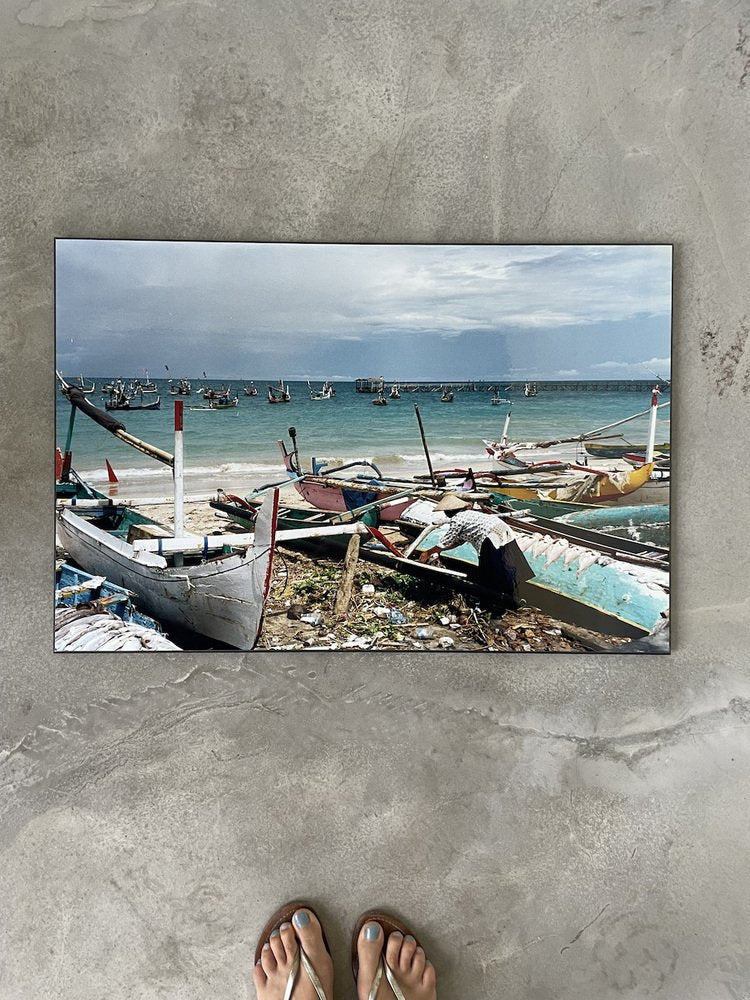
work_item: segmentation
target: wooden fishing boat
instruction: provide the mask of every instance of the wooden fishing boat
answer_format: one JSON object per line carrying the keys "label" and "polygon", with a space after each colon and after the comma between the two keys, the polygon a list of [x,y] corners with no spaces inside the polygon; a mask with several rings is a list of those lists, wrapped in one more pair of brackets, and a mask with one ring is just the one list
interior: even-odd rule
{"label": "wooden fishing boat", "polygon": [[253,541],[236,544],[229,538],[186,536],[175,539],[169,530],[131,508],[107,502],[84,508],[66,507],[57,511],[57,531],[65,551],[88,572],[105,577],[116,585],[136,592],[142,605],[161,622],[204,635],[239,649],[248,650],[254,648],[262,624],[264,605],[270,584],[279,492],[273,491],[259,512]]}
{"label": "wooden fishing boat", "polygon": [[236,408],[239,401],[238,396],[231,397],[228,395],[224,396],[218,396],[209,400],[209,409],[222,410]]}
{"label": "wooden fishing boat", "polygon": [[[624,502],[627,497],[633,497],[648,484],[653,468],[653,463],[635,469],[619,472],[593,472],[582,467],[571,466],[571,472],[561,475],[540,473],[521,482],[516,478],[504,480],[499,476],[493,488],[506,495],[519,500],[551,499],[587,503],[611,504]],[[651,499],[639,498],[640,502],[656,502],[656,492]]]}
{"label": "wooden fishing boat", "polygon": [[454,393],[449,389],[444,389],[440,398],[440,402],[449,403],[453,401],[454,397]]}
{"label": "wooden fishing boat", "polygon": [[384,395],[382,391],[381,391],[376,399],[372,401],[373,405],[378,406],[386,406],[388,403],[388,399]]}
{"label": "wooden fishing boat", "polygon": [[397,384],[391,386],[389,397],[391,399],[397,400],[401,398],[401,395],[399,387]]}
{"label": "wooden fishing boat", "polygon": [[320,390],[314,390],[309,381],[307,383],[311,401],[321,401],[333,398],[334,392],[332,387],[329,382],[325,382]]}
{"label": "wooden fishing boat", "polygon": [[258,395],[258,390],[252,382],[249,387],[244,385],[243,390],[244,395],[250,397],[254,397]]}
{"label": "wooden fishing boat", "polygon": [[105,409],[109,411],[117,411],[160,410],[160,396],[150,402],[144,402],[142,393],[130,395],[124,393],[113,395],[109,400],[105,401]]}
{"label": "wooden fishing boat", "polygon": [[[647,444],[630,444],[624,443],[620,444],[585,441],[584,446],[587,453],[591,456],[598,459],[620,459],[631,453],[643,455],[644,463],[647,449]],[[667,456],[670,452],[670,443],[654,444],[654,451]]]}
{"label": "wooden fishing boat", "polygon": [[291,399],[291,394],[288,386],[285,386],[281,378],[276,385],[267,385],[268,397],[268,402],[273,404],[288,403]]}
{"label": "wooden fishing boat", "polygon": [[[669,610],[669,576],[663,562],[665,551],[630,540],[614,539],[583,528],[560,527],[555,521],[505,517],[533,575],[520,586],[520,598],[563,621],[612,635],[638,639],[660,626]],[[435,502],[413,497],[397,524],[368,525],[368,537],[360,542],[360,558],[488,599],[488,591],[474,582],[473,573],[479,561],[476,551],[470,544],[442,552],[439,567],[420,562],[417,557],[439,541],[446,527],[423,523],[434,515]],[[280,528],[287,530],[299,525],[334,526],[353,516],[281,505],[278,514]],[[252,527],[260,499],[224,496],[210,505],[243,527]],[[348,540],[343,534],[293,540],[291,544],[317,554],[343,554]],[[498,591],[495,596],[500,604],[507,596]],[[378,516],[383,508],[376,504]]]}
{"label": "wooden fishing boat", "polygon": [[187,378],[181,378],[178,385],[178,395],[192,395],[192,389],[191,384]]}
{"label": "wooden fishing boat", "polygon": [[524,386],[524,395],[527,397],[532,397],[536,396],[538,391],[536,383],[526,382]]}
{"label": "wooden fishing boat", "polygon": [[110,610],[126,621],[132,621],[156,630],[159,626],[154,619],[138,611],[134,603],[136,596],[133,592],[114,584],[102,576],[95,576],[77,567],[63,561],[57,561],[55,569],[55,605],[68,607],[97,602],[98,608]]}
{"label": "wooden fishing boat", "polygon": [[[278,445],[291,483],[304,500],[319,510],[341,513],[353,511],[376,502],[386,501],[380,509],[379,516],[382,521],[396,521],[421,488],[416,484],[387,484],[382,481],[380,470],[368,460],[359,460],[324,470],[324,463],[313,462],[313,473],[302,474],[299,467],[299,457],[296,445],[296,434],[292,434],[293,450],[289,452],[284,441],[279,441]],[[367,471],[367,476],[361,481],[336,474],[358,469]],[[438,492],[431,495],[437,496],[442,495]],[[422,487],[422,493],[428,488]]]}

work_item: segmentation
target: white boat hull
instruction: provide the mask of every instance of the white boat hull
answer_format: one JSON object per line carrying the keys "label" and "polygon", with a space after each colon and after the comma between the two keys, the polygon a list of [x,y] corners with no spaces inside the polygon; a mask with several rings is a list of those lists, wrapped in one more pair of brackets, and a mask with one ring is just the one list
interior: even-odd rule
{"label": "white boat hull", "polygon": [[270,586],[278,497],[275,490],[264,505],[259,516],[254,542],[239,552],[221,556],[195,565],[169,566],[163,557],[149,552],[138,551],[130,544],[98,528],[68,509],[58,511],[57,528],[61,543],[75,562],[88,572],[105,576],[111,581],[136,593],[143,608],[163,623],[185,628],[243,650],[252,649],[256,644],[262,624],[265,600]]}

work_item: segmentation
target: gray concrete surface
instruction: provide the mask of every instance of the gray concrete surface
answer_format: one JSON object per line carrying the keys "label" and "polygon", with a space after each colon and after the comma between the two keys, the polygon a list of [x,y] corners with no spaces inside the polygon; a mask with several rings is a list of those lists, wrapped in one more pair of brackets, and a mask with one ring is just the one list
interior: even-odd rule
{"label": "gray concrete surface", "polygon": [[[306,895],[320,907],[334,946],[340,998],[352,994],[347,962],[349,927],[361,908],[388,904],[412,920],[438,967],[442,998],[735,1000],[750,997],[750,892],[747,820],[750,739],[747,463],[723,464],[746,436],[750,382],[748,355],[750,8],[748,1],[560,2],[186,2],[179,0],[6,0],[0,11],[4,110],[3,143],[2,532],[1,995],[5,998],[247,997],[251,951],[267,913],[290,895]],[[675,242],[676,557],[672,657],[209,655],[142,658],[52,657],[50,606],[54,236],[460,242]]]}

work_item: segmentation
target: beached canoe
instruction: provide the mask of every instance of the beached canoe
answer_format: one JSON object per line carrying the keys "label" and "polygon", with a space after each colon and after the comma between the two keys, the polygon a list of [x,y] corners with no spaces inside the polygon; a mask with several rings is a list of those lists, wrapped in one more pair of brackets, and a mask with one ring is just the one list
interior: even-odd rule
{"label": "beached canoe", "polygon": [[[578,473],[568,476],[540,475],[529,477],[520,483],[517,478],[503,480],[499,477],[492,489],[518,500],[559,500],[580,503],[608,504],[622,502],[625,497],[633,496],[648,483],[653,471],[653,463],[635,469],[619,472],[598,472]],[[658,502],[654,498],[640,502]]]}
{"label": "beached canoe", "polygon": [[68,507],[57,511],[57,532],[65,551],[82,567],[136,593],[142,606],[162,623],[190,630],[243,650],[253,649],[262,624],[265,599],[270,585],[278,503],[278,490],[267,496],[258,516],[253,542],[240,545],[228,544],[217,554],[209,539],[202,540],[196,537],[174,541],[170,532],[150,519],[125,506],[88,507],[83,515]]}
{"label": "beached canoe", "polygon": [[[519,587],[520,598],[561,621],[615,636],[639,639],[661,624],[669,609],[668,551],[631,539],[613,538],[593,530],[537,518],[503,516],[504,523],[511,529],[534,576]],[[359,557],[485,599],[490,595],[473,582],[473,572],[478,564],[477,552],[470,544],[441,554],[439,567],[419,562],[418,555],[438,542],[446,525],[434,526],[430,522],[434,515],[435,500],[414,498],[398,523],[369,528],[370,538],[362,540]],[[334,525],[343,515],[286,505],[279,507],[279,529]],[[241,526],[252,527],[259,504],[258,498],[224,497],[210,505]],[[342,534],[296,539],[292,544],[316,555],[343,555],[349,538]],[[498,590],[496,596],[501,603],[507,596]],[[410,546],[406,541],[409,536],[419,539]]]}
{"label": "beached canoe", "polygon": [[[623,459],[626,454],[637,453],[645,455],[647,448],[647,444],[608,444],[585,441],[584,446],[586,451],[589,455],[598,459],[606,458],[611,459]],[[669,455],[670,451],[670,443],[654,444],[654,452]]]}

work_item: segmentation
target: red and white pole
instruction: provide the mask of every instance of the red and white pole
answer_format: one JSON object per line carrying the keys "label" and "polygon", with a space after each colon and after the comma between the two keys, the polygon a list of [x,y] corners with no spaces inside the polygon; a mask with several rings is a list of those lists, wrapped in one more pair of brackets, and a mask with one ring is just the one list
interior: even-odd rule
{"label": "red and white pole", "polygon": [[183,400],[176,400],[174,414],[174,452],[173,473],[174,495],[174,538],[184,537],[184,491],[183,474],[184,470],[183,453]]}
{"label": "red and white pole", "polygon": [[655,446],[656,426],[658,405],[658,400],[660,393],[658,386],[655,386],[652,391],[651,407],[648,440],[645,459],[646,464],[653,462]]}

